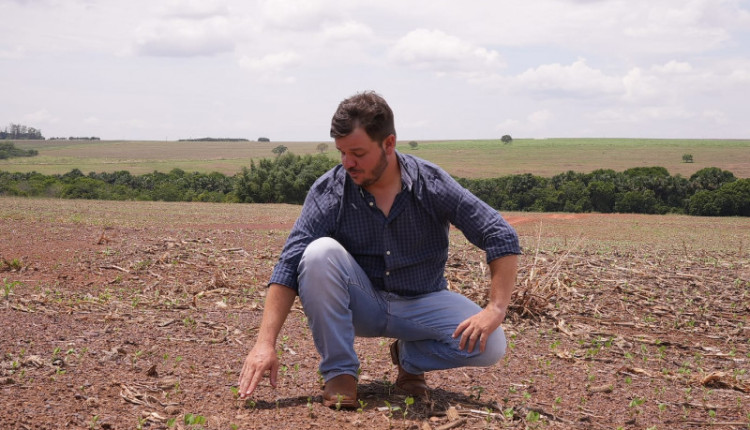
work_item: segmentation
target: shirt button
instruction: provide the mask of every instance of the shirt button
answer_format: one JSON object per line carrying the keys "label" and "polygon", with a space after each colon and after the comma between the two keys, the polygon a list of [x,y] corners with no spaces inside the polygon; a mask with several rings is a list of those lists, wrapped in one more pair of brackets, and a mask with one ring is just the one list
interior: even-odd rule
{"label": "shirt button", "polygon": [[386,276],[389,276],[390,274],[389,270],[388,272],[387,270],[385,273]]}
{"label": "shirt button", "polygon": [[371,202],[369,204],[370,207],[374,206],[374,204],[375,203]]}
{"label": "shirt button", "polygon": [[392,253],[390,251],[386,251],[386,255],[390,255]]}

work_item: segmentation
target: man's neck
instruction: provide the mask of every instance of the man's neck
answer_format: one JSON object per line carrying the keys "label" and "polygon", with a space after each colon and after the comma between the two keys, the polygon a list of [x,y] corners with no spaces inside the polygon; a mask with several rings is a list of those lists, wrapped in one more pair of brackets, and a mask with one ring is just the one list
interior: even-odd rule
{"label": "man's neck", "polygon": [[384,173],[377,182],[365,188],[369,193],[376,196],[379,195],[388,195],[395,196],[401,189],[401,173],[400,164],[396,155],[394,154],[393,159],[389,161],[388,167]]}

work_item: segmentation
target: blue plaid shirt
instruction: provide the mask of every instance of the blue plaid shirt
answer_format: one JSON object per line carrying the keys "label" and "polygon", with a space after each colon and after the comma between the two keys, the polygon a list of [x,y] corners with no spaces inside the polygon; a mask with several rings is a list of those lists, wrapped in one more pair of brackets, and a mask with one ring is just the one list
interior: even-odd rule
{"label": "blue plaid shirt", "polygon": [[448,253],[450,223],[460,229],[469,241],[485,251],[488,262],[505,255],[522,253],[515,230],[496,211],[457,183],[454,179],[438,166],[410,155],[397,153],[401,169],[402,191],[397,195],[387,218],[376,205],[374,197],[364,189],[352,182],[342,165],[338,165],[320,177],[309,190],[301,212],[287,240],[269,283],[278,283],[297,290],[298,266],[303,252],[309,243],[320,237],[331,237],[343,245],[365,271],[375,288],[406,296],[414,296],[445,289],[447,284],[444,274]]}

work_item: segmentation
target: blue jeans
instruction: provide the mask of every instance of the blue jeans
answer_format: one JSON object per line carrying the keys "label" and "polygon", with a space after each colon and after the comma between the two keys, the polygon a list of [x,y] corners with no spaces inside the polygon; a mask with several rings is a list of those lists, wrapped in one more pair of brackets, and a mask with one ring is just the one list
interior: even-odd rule
{"label": "blue jeans", "polygon": [[452,335],[459,323],[480,311],[480,307],[467,298],[457,293],[445,290],[413,297],[404,297],[391,293],[374,289],[366,274],[351,255],[335,240],[327,237],[315,240],[306,249],[301,260],[298,273],[299,295],[321,360],[319,369],[325,381],[345,373],[357,377],[360,364],[354,348],[354,336],[371,337],[386,337],[398,339],[400,364],[408,373],[419,374],[427,371],[469,366],[491,366],[505,354],[506,340],[502,328],[498,328],[489,338],[484,352],[480,354],[478,344],[471,353],[459,349],[460,336],[454,339]]}

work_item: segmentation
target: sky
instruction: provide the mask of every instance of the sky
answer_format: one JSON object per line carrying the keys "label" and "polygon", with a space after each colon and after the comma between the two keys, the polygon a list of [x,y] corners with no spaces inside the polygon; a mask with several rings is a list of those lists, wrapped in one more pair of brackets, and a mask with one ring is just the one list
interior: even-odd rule
{"label": "sky", "polygon": [[96,136],[102,139],[171,140],[206,137],[255,139],[266,136],[273,141],[329,141],[330,118],[340,101],[360,91],[373,90],[384,96],[394,111],[399,140],[498,139],[507,133],[516,138],[592,137],[750,139],[750,0],[260,0],[0,0],[0,129],[13,122],[35,127],[46,137]]}

